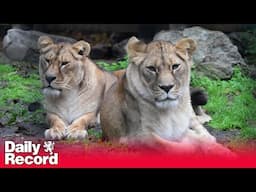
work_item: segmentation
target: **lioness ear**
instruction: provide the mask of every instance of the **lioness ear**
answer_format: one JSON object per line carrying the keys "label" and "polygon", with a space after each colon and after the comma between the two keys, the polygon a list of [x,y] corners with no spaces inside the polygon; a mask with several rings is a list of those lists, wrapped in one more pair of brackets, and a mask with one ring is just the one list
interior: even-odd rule
{"label": "lioness ear", "polygon": [[90,53],[91,49],[90,44],[86,42],[81,40],[82,41],[79,41],[73,44],[72,48],[73,46],[73,48],[76,52],[78,54],[82,56],[88,56]]}
{"label": "lioness ear", "polygon": [[40,36],[38,40],[38,47],[40,50],[45,48],[49,46],[49,45],[53,45],[54,43],[52,39],[50,37],[46,36]]}
{"label": "lioness ear", "polygon": [[126,48],[127,54],[128,54],[128,58],[131,58],[139,56],[145,54],[147,45],[143,42],[139,40],[135,37],[133,37],[135,36],[131,37],[128,41]]}
{"label": "lioness ear", "polygon": [[181,52],[186,55],[187,53],[190,58],[196,49],[196,45],[197,46],[195,41],[191,39],[186,38],[184,39],[183,39],[177,42],[175,46],[176,50]]}

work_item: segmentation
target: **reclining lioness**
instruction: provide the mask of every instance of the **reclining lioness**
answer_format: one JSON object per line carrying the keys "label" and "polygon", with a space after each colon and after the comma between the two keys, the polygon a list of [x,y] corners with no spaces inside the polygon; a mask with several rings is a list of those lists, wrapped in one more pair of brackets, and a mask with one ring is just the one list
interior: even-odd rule
{"label": "reclining lioness", "polygon": [[45,139],[61,139],[65,138],[82,139],[86,137],[87,133],[86,129],[90,124],[94,124],[102,101],[105,94],[111,85],[115,82],[117,78],[109,73],[101,70],[88,58],[90,51],[90,45],[84,41],[79,41],[73,44],[63,43],[55,44],[48,36],[43,36],[38,39],[38,44],[40,52],[39,67],[40,76],[43,86],[42,91],[45,97],[44,106],[47,113],[47,118],[50,128],[45,131]]}
{"label": "reclining lioness", "polygon": [[203,127],[196,117],[191,104],[190,87],[190,74],[192,62],[192,55],[196,48],[196,43],[190,39],[182,39],[174,45],[168,42],[162,41],[156,41],[146,44],[132,36],[128,42],[127,47],[127,51],[129,62],[128,68],[124,74],[108,91],[100,111],[101,115],[101,124],[103,131],[104,138],[111,141],[123,142],[141,145],[140,144],[160,150],[176,152],[193,151],[198,149],[203,150],[209,147],[208,142],[220,147],[216,142],[214,137]]}

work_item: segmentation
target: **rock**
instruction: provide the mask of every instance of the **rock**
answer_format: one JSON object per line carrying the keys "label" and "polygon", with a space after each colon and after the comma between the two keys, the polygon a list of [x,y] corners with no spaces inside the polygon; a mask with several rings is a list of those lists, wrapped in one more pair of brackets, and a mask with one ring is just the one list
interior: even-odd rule
{"label": "rock", "polygon": [[239,51],[243,57],[244,57],[247,64],[256,66],[256,32],[255,30],[251,32],[234,32],[229,34],[229,36],[232,42],[237,46]]}
{"label": "rock", "polygon": [[[255,27],[255,24],[200,24],[200,26],[209,30],[221,31],[225,33],[235,32],[240,31],[244,31],[252,27]],[[195,24],[194,25],[195,27]]]}
{"label": "rock", "polygon": [[8,58],[3,52],[0,52],[0,63],[5,64],[11,64],[13,61]]}
{"label": "rock", "polygon": [[111,46],[107,44],[99,43],[92,47],[90,55],[91,60],[92,59],[106,59],[111,57]]}
{"label": "rock", "polygon": [[56,43],[59,42],[71,42],[71,43],[75,42],[75,40],[67,37],[48,34],[37,31],[24,30],[16,28],[14,29],[9,29],[3,40],[3,50],[5,54],[9,59],[17,61],[24,61],[34,63],[38,63],[39,54],[37,46],[37,41],[39,37],[43,35],[47,35],[51,37]]}
{"label": "rock", "polygon": [[128,39],[126,39],[122,41],[113,45],[112,50],[112,55],[117,58],[123,58],[126,54],[126,52],[125,47],[128,41]]}
{"label": "rock", "polygon": [[225,33],[238,32],[239,30],[239,32],[254,28],[256,27],[256,25],[254,24],[169,24],[169,29],[172,30],[184,30],[186,28],[197,26],[199,26],[206,29],[210,30],[221,31]]}
{"label": "rock", "polygon": [[227,79],[231,78],[233,71],[233,65],[246,65],[245,62],[238,51],[237,46],[233,45],[229,37],[222,32],[209,30],[199,27],[190,27],[192,28],[187,28],[181,31],[178,30],[162,31],[155,35],[154,40],[163,40],[175,43],[182,38],[191,38],[197,42],[197,49],[193,56],[194,61],[196,69],[201,73],[209,77],[217,79]]}
{"label": "rock", "polygon": [[240,130],[236,129],[232,129],[223,131],[224,130],[215,129],[206,125],[207,126],[205,126],[210,133],[211,134],[215,137],[217,138],[217,142],[221,143],[223,144],[228,143],[237,138],[240,134]]}

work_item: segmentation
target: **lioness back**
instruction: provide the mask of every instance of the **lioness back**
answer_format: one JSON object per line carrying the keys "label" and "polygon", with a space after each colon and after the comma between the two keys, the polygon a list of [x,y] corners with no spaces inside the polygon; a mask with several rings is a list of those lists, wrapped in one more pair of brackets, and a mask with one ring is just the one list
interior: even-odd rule
{"label": "lioness back", "polygon": [[[113,141],[122,137],[123,136],[125,136],[126,128],[124,117],[122,113],[122,108],[124,104],[124,97],[125,97],[123,88],[124,78],[122,73],[122,76],[119,76],[119,81],[115,82],[113,86],[109,89],[105,97],[102,105],[100,110],[101,116],[100,120],[102,128],[103,134],[103,138],[107,140],[111,140]],[[120,75],[120,73],[117,74]]]}

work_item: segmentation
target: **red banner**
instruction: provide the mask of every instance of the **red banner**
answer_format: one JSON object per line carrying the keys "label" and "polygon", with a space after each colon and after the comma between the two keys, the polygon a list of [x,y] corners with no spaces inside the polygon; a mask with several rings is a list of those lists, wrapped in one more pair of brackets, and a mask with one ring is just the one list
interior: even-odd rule
{"label": "red banner", "polygon": [[107,146],[93,145],[81,143],[73,144],[54,142],[45,143],[46,141],[37,142],[27,141],[20,142],[6,141],[1,144],[0,153],[0,167],[3,168],[256,168],[256,152],[250,151],[239,154],[235,157],[208,156],[204,155],[180,155],[162,154],[143,151],[133,151],[124,147]]}

